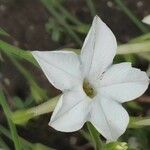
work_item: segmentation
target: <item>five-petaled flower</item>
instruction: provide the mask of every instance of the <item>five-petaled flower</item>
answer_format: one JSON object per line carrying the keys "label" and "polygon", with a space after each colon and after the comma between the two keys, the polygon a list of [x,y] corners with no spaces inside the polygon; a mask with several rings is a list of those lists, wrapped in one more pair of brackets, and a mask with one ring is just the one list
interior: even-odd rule
{"label": "five-petaled flower", "polygon": [[93,21],[92,25],[87,36],[85,40],[81,51],[81,55],[79,56],[73,52],[67,51],[33,51],[32,53],[35,58],[38,62],[42,69],[45,74],[54,87],[61,90],[63,94],[62,94],[52,115],[49,125],[57,130],[67,132],[72,132],[78,130],[83,126],[86,121],[90,121],[95,127],[106,139],[110,141],[117,140],[119,136],[123,134],[127,127],[129,120],[129,116],[126,110],[122,107],[121,103],[129,101],[134,99],[138,97],[144,93],[147,88],[149,83],[149,79],[146,74],[146,73],[137,69],[132,67],[130,63],[127,62],[118,64],[112,64],[114,57],[116,53],[117,45],[116,39],[113,33],[101,19],[97,15]]}

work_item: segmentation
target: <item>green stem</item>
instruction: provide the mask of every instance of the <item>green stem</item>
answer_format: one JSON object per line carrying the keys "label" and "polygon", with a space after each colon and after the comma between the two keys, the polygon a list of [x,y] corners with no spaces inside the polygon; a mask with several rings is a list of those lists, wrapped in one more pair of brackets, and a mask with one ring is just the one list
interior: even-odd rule
{"label": "green stem", "polygon": [[91,136],[92,140],[94,144],[95,150],[102,150],[103,148],[103,144],[99,136],[100,136],[99,132],[97,131],[91,123],[87,122],[86,125],[87,123],[87,127],[89,131],[89,133]]}
{"label": "green stem", "polygon": [[150,52],[150,41],[144,41],[146,42],[135,43],[123,44],[119,46],[118,45],[117,54],[127,54],[134,53],[138,54],[136,53]]}
{"label": "green stem", "polygon": [[12,113],[11,117],[12,121],[16,124],[23,124],[27,122],[29,121],[27,120],[29,120],[40,115],[48,113],[53,111],[57,103],[60,96],[57,96],[37,106],[27,109],[23,110],[19,110],[13,113]]}
{"label": "green stem", "polygon": [[45,114],[53,111],[56,106],[57,103],[60,97],[60,95],[57,96],[51,99],[46,102],[41,104],[38,106],[34,107],[30,109],[29,108],[29,112],[34,114],[34,118],[36,116],[42,115],[40,114]]}
{"label": "green stem", "polygon": [[[55,149],[46,146],[40,143],[32,143],[21,137],[18,138],[20,139],[22,146],[23,144],[23,150],[53,150]],[[4,127],[1,125],[0,126],[0,133],[1,133],[7,137],[8,139],[12,140],[12,138],[9,131]]]}
{"label": "green stem", "polygon": [[11,58],[11,56],[16,58],[19,59],[25,60],[37,66],[38,66],[37,62],[36,62],[31,53],[31,52],[23,50],[24,49],[19,48],[7,43],[8,42],[5,42],[1,40],[0,41],[0,51],[1,51],[6,54],[10,56]]}
{"label": "green stem", "polygon": [[146,118],[146,119],[139,120],[135,122],[135,125],[138,126],[150,126],[150,118]]}
{"label": "green stem", "polygon": [[6,116],[10,129],[13,141],[14,141],[15,150],[21,150],[22,149],[21,146],[18,136],[17,131],[15,126],[12,122],[10,118],[11,114],[11,112],[5,98],[4,94],[0,88],[0,103]]}
{"label": "green stem", "polygon": [[39,86],[38,85],[33,76],[28,70],[24,67],[15,59],[14,58],[9,56],[10,55],[7,55],[16,67],[20,72],[26,79],[29,83],[31,91],[31,93],[36,103],[39,103],[47,99],[47,95],[45,90],[44,90]]}
{"label": "green stem", "polygon": [[0,148],[3,148],[5,150],[10,150],[10,149],[6,144],[2,138],[0,136]]}
{"label": "green stem", "polygon": [[138,37],[133,39],[128,42],[132,43],[136,43],[145,41],[150,40],[150,31],[149,33],[139,36]]}
{"label": "green stem", "polygon": [[117,4],[122,10],[131,20],[143,33],[147,33],[149,30],[144,26],[146,25],[143,25],[141,21],[126,7],[122,0],[114,0]]}
{"label": "green stem", "polygon": [[[131,43],[136,43],[148,42],[149,41],[150,43],[150,33],[149,33],[142,35],[129,41],[129,45]],[[137,55],[146,60],[150,62],[150,53],[148,52],[143,52],[141,53],[137,53]],[[145,45],[144,48],[145,46],[144,50],[147,46]],[[150,49],[149,47],[148,49]],[[147,44],[148,44],[149,43],[147,43]]]}
{"label": "green stem", "polygon": [[1,28],[0,29],[0,35],[6,36],[10,36],[9,35],[6,31]]}
{"label": "green stem", "polygon": [[46,7],[49,12],[50,10],[50,12],[57,20],[63,27],[64,25],[64,27],[68,32],[73,39],[74,37],[74,39],[81,47],[82,43],[79,37],[78,36],[71,28],[66,22],[62,16],[55,10],[51,4],[52,3],[48,0],[41,0],[41,1],[45,7]]}
{"label": "green stem", "polygon": [[128,127],[129,128],[140,128],[146,126],[150,126],[150,117],[130,117],[130,121]]}
{"label": "green stem", "polygon": [[[10,133],[6,128],[1,125],[0,126],[0,132],[4,135],[11,140],[12,140],[11,134]],[[19,141],[20,139],[22,146],[23,144],[24,150],[27,146],[28,147],[32,148],[33,146],[33,144],[26,140],[21,137],[19,137]]]}
{"label": "green stem", "polygon": [[65,16],[73,23],[77,25],[81,25],[83,23],[81,22],[74,16],[69,12],[61,5],[59,1],[53,0],[55,1],[51,1],[53,2],[53,6],[54,4],[56,8],[57,7],[64,15]]}
{"label": "green stem", "polygon": [[91,1],[93,0],[86,0],[86,1],[91,13],[91,15],[93,18],[96,14],[96,10],[93,2]]}

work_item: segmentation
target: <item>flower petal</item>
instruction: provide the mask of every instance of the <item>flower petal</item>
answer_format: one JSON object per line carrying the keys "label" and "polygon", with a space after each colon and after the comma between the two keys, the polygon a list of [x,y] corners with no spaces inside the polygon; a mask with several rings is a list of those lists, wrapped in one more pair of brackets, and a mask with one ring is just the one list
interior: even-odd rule
{"label": "flower petal", "polygon": [[75,53],[67,51],[43,51],[45,52],[39,51],[33,51],[32,53],[34,57],[38,62],[46,76],[51,83],[57,88],[61,90],[69,89],[71,88],[80,82],[81,82],[80,63],[79,58]]}
{"label": "flower petal", "polygon": [[97,16],[96,16],[93,21],[92,25],[86,38],[82,48],[81,55],[81,59],[84,66],[84,72],[86,76],[90,75],[93,79],[93,74],[94,74],[96,78],[99,75],[111,64],[116,53],[117,45],[116,39],[114,35],[107,25]]}
{"label": "flower petal", "polygon": [[78,130],[83,126],[87,119],[88,118],[89,110],[90,105],[88,104],[91,102],[82,90],[82,88],[78,88],[71,91],[69,91],[63,94],[60,99],[52,115],[49,125],[51,126],[57,130],[65,132],[72,132]]}
{"label": "flower petal", "polygon": [[109,141],[114,141],[118,139],[118,137],[122,135],[125,131],[129,122],[129,116],[125,109],[117,102],[110,99],[106,98],[101,95],[96,98],[94,103],[93,104],[92,108],[90,121],[101,134]]}
{"label": "flower petal", "polygon": [[142,22],[147,24],[150,25],[150,15],[147,15],[149,16],[144,17],[142,21]]}
{"label": "flower petal", "polygon": [[103,79],[100,81],[101,87],[99,90],[101,94],[108,95],[113,99],[118,101],[122,103],[123,102],[129,101],[134,99],[140,96],[145,92],[148,87],[149,83],[149,79],[145,72],[141,71],[138,69],[131,67],[131,64],[129,63],[120,63],[122,64],[117,64],[112,66],[106,73],[104,73]]}

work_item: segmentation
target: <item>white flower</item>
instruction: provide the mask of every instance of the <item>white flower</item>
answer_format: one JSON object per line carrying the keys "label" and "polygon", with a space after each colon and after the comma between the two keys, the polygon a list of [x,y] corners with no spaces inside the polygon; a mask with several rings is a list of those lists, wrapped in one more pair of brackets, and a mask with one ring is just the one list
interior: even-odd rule
{"label": "white flower", "polygon": [[147,15],[149,16],[144,17],[142,21],[142,22],[147,24],[150,25],[150,15]]}
{"label": "white flower", "polygon": [[115,37],[111,30],[107,26],[97,15],[93,21],[92,26],[86,38],[82,48],[81,55],[79,56],[73,52],[67,51],[44,51],[46,52],[35,51],[32,53],[35,58],[43,70],[48,79],[55,87],[63,92],[52,115],[49,125],[57,130],[67,132],[72,132],[78,130],[83,126],[86,121],[90,121],[101,134],[108,140],[115,140],[124,133],[127,127],[129,120],[129,116],[125,109],[122,107],[121,103],[132,100],[138,97],[144,93],[148,86],[149,80],[145,72],[140,71],[139,69],[133,68],[130,63],[124,63],[116,64],[112,65],[113,59],[116,53],[117,45]]}

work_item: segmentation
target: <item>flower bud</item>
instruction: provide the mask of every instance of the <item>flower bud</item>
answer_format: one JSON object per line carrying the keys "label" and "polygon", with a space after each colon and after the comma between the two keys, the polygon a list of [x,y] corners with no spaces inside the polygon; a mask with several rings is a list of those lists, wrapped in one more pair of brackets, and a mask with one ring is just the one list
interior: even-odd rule
{"label": "flower bud", "polygon": [[127,143],[123,142],[111,142],[113,143],[109,143],[105,146],[105,150],[127,150],[128,148]]}
{"label": "flower bud", "polygon": [[13,123],[22,125],[28,122],[29,119],[33,118],[34,114],[33,112],[26,110],[18,110],[20,111],[13,112],[11,116],[11,121],[12,119]]}

